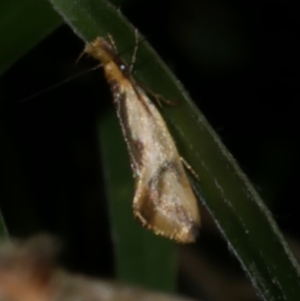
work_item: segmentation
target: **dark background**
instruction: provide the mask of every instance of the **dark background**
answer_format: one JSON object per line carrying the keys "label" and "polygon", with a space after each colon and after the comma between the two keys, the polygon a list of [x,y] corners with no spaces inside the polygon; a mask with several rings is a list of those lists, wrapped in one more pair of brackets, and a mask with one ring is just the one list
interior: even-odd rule
{"label": "dark background", "polygon": [[[297,257],[299,247],[299,175],[299,119],[298,115],[300,38],[299,31],[299,9],[290,1],[279,2],[253,1],[160,1],[120,1],[121,10],[148,40],[174,72],[247,174],[272,212],[275,219],[291,244]],[[100,71],[95,71],[79,77],[43,93],[33,95],[94,65],[83,58],[79,63],[75,62],[84,45],[65,24],[57,30],[14,65],[1,80],[1,90],[7,101],[1,109],[2,118],[5,131],[3,157],[8,159],[1,164],[11,173],[3,175],[1,191],[1,209],[11,234],[23,237],[41,230],[57,234],[65,241],[66,249],[62,260],[66,266],[73,270],[103,277],[113,277],[113,259],[106,202],[95,130],[95,121],[98,115],[113,109],[109,89]],[[192,250],[182,250],[182,267],[180,277],[181,292],[195,297],[204,296],[211,300],[219,300],[217,296],[211,295],[200,279],[194,279],[188,263],[193,261],[201,265],[202,260],[211,264],[207,271],[211,269],[223,280],[228,277],[245,279],[237,263],[207,217],[206,222],[202,227],[201,242]],[[247,288],[245,294],[230,296],[231,300],[255,300],[255,294]],[[101,90],[101,101],[87,96],[97,90]],[[236,291],[243,290],[233,279]],[[244,286],[250,282],[241,280]],[[224,293],[222,300],[227,300]]]}

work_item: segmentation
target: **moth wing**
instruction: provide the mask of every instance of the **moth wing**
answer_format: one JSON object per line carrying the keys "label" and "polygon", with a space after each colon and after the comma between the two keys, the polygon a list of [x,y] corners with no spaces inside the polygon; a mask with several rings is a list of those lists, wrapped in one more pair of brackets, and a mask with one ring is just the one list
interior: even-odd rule
{"label": "moth wing", "polygon": [[182,243],[186,243],[195,241],[197,235],[200,222],[200,218],[196,199],[186,175],[182,164],[178,156],[178,159],[166,162],[153,174],[147,174],[146,170],[143,170],[137,184],[136,192],[133,204],[134,210],[134,214],[143,225],[151,229],[156,233],[178,241]]}

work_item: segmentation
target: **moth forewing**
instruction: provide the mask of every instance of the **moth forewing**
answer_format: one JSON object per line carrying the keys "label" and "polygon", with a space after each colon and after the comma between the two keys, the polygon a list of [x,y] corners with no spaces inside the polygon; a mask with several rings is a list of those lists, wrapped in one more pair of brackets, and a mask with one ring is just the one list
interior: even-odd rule
{"label": "moth forewing", "polygon": [[191,242],[195,240],[200,221],[197,202],[186,175],[179,155],[172,138],[159,112],[141,88],[138,87],[136,100],[128,101],[131,105],[126,105],[123,109],[127,110],[127,120],[131,130],[131,135],[134,141],[139,141],[140,153],[134,160],[141,162],[136,173],[139,175],[133,205],[135,216],[146,226],[152,229],[158,234],[163,235],[181,242]]}
{"label": "moth forewing", "polygon": [[127,65],[119,58],[110,44],[104,38],[98,38],[93,42],[87,44],[85,51],[103,64],[104,71],[111,88],[123,134],[125,138],[130,155],[131,163],[136,182],[136,190],[133,202],[134,214],[142,224],[156,233],[183,243],[193,242],[196,237],[200,223],[200,217],[196,198],[193,192],[174,142],[161,115],[144,91],[131,76]]}

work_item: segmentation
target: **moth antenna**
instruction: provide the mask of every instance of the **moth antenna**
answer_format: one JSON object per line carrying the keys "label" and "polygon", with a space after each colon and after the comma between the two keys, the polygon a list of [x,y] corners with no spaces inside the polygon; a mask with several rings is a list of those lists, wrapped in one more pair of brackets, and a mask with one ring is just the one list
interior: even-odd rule
{"label": "moth antenna", "polygon": [[76,60],[74,64],[74,65],[78,65],[77,64],[85,54],[85,51],[82,51]]}
{"label": "moth antenna", "polygon": [[34,94],[24,98],[23,99],[16,102],[17,104],[21,104],[44,94],[67,83],[90,72],[98,69],[102,67],[102,64],[100,64],[96,66],[88,69],[84,71],[78,73],[74,75],[69,77],[62,81],[60,81],[50,86],[45,89],[41,90]]}

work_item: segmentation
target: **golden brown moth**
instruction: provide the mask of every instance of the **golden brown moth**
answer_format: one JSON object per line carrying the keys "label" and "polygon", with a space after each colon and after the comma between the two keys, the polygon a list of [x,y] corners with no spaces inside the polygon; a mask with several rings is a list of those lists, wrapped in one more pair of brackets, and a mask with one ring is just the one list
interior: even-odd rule
{"label": "golden brown moth", "polygon": [[200,219],[197,201],[185,172],[181,159],[174,142],[161,115],[144,91],[132,77],[130,68],[118,55],[114,43],[108,41],[101,37],[97,37],[94,41],[86,45],[84,52],[100,62],[111,89],[118,116],[130,155],[131,165],[136,183],[136,189],[133,204],[134,215],[142,224],[156,233],[182,243],[195,242],[200,223]]}

